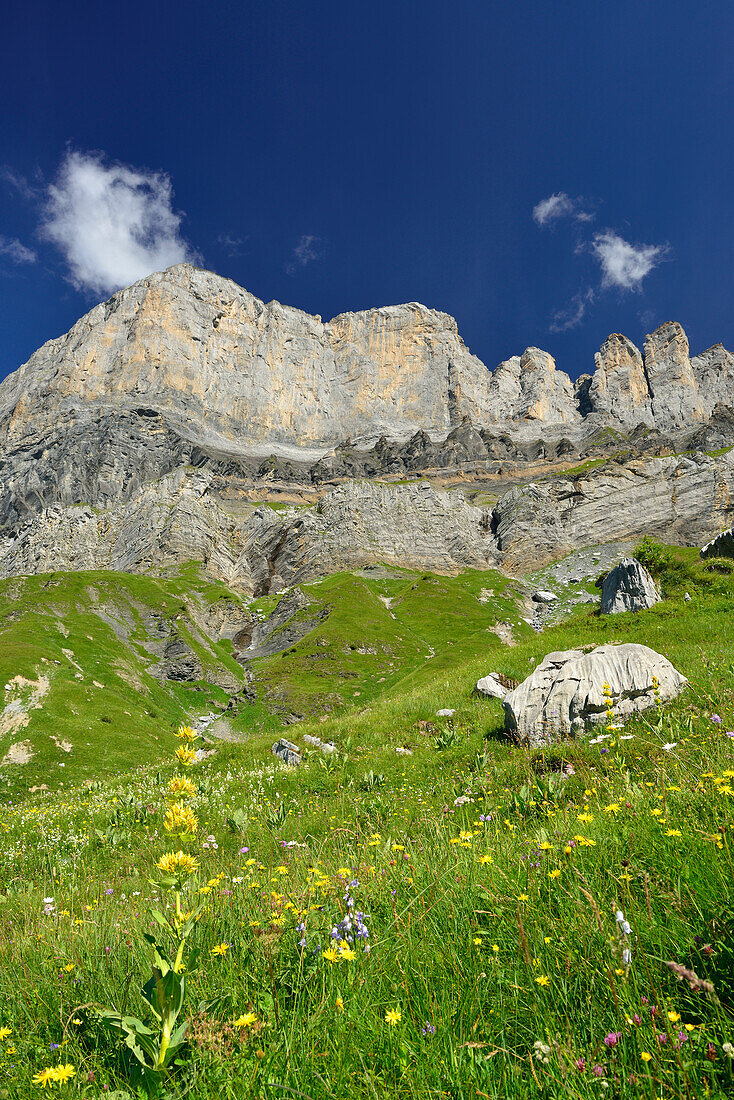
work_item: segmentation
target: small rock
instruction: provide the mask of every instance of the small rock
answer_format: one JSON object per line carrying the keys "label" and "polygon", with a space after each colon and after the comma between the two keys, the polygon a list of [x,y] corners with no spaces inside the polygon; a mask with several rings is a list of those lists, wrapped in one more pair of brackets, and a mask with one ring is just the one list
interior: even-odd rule
{"label": "small rock", "polygon": [[447,709],[442,709],[436,712],[438,717],[451,717],[455,714],[455,710],[446,708]]}
{"label": "small rock", "polygon": [[272,746],[272,753],[280,758],[285,763],[290,766],[298,766],[301,762],[301,757],[299,747],[293,743],[285,739],[281,739]]}
{"label": "small rock", "polygon": [[538,603],[546,604],[555,602],[558,598],[554,593],[542,590],[538,590],[532,594],[532,600]]}
{"label": "small rock", "polygon": [[495,678],[493,674],[489,674],[477,681],[475,689],[477,693],[485,696],[502,700],[507,696],[508,690]]}
{"label": "small rock", "polygon": [[684,596],[684,600],[687,602],[690,602],[692,598],[690,594],[687,591]]}
{"label": "small rock", "polygon": [[408,756],[412,756],[412,750],[408,749],[409,748],[398,746],[395,750],[396,754],[401,755]]}

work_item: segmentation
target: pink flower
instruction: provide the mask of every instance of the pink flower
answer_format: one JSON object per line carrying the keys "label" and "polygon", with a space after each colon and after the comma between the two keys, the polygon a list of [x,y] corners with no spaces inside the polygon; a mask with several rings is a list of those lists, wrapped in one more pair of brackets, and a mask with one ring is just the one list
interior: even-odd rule
{"label": "pink flower", "polygon": [[615,1047],[621,1037],[621,1033],[617,1032],[613,1032],[606,1035],[604,1039],[604,1043],[611,1048]]}

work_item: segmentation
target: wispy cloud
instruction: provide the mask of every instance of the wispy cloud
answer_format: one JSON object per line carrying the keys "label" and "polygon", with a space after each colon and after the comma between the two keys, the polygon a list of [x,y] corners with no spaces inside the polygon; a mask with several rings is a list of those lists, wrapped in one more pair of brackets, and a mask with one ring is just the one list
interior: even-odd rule
{"label": "wispy cloud", "polygon": [[0,180],[23,198],[28,200],[37,198],[39,194],[38,189],[30,184],[26,177],[9,166],[3,164],[0,168]]}
{"label": "wispy cloud", "polygon": [[549,328],[550,332],[557,333],[568,331],[576,327],[582,322],[588,307],[595,300],[595,292],[591,287],[575,295],[567,307],[554,314]]}
{"label": "wispy cloud", "polygon": [[565,192],[557,192],[538,202],[533,209],[532,215],[537,224],[542,228],[564,218],[572,218],[578,221],[585,222],[593,220],[594,214],[585,209],[586,205],[581,198],[572,198]]}
{"label": "wispy cloud", "polygon": [[9,238],[0,236],[0,254],[9,257],[12,262],[16,264],[33,264],[37,262],[37,256],[35,251],[23,244],[16,238]]}
{"label": "wispy cloud", "polygon": [[59,248],[67,264],[70,280],[77,289],[106,294],[121,288],[153,272],[193,257],[191,248],[181,235],[181,214],[172,208],[173,195],[171,181],[165,173],[138,169],[118,163],[107,163],[104,154],[69,151],[61,164],[56,180],[47,190],[41,235]]}
{"label": "wispy cloud", "polygon": [[633,245],[612,231],[607,231],[596,235],[591,243],[591,251],[601,265],[602,273],[602,288],[616,288],[624,290],[639,290],[643,280],[660,262],[669,250],[668,245]]}
{"label": "wispy cloud", "polygon": [[286,273],[290,275],[294,274],[298,269],[306,266],[310,263],[321,258],[321,251],[319,247],[321,242],[319,236],[307,234],[309,235],[302,235],[294,249],[290,260],[286,263],[285,268]]}
{"label": "wispy cloud", "polygon": [[240,255],[242,251],[242,247],[249,237],[236,237],[226,234],[220,234],[217,238],[217,243],[225,249],[230,256]]}

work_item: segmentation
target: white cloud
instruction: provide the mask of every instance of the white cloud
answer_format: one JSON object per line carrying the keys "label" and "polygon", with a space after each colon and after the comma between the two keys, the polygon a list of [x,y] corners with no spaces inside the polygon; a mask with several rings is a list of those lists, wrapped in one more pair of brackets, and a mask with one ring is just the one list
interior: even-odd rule
{"label": "white cloud", "polygon": [[16,238],[7,238],[0,235],[0,255],[8,256],[15,264],[34,264],[37,260],[37,256],[34,250],[24,245]]}
{"label": "white cloud", "polygon": [[98,293],[110,293],[150,274],[192,257],[191,249],[180,234],[181,214],[173,210],[171,181],[165,173],[142,170],[119,164],[107,164],[102,154],[69,151],[62,163],[56,181],[48,189],[42,235],[60,248],[68,266],[70,279],[77,288]]}
{"label": "white cloud", "polygon": [[585,291],[577,293],[566,308],[554,314],[549,330],[554,333],[571,330],[579,325],[584,317],[588,306],[594,301],[595,295],[593,289],[589,288]]}
{"label": "white cloud", "polygon": [[551,195],[537,203],[532,212],[533,218],[540,227],[544,227],[563,218],[569,217],[581,222],[588,222],[594,219],[594,214],[584,209],[586,202],[580,198],[571,198],[566,192],[558,192]]}
{"label": "white cloud", "polygon": [[612,231],[606,231],[595,236],[590,248],[602,267],[602,288],[614,287],[626,290],[639,289],[644,278],[661,260],[668,251],[668,245],[632,245]]}
{"label": "white cloud", "polygon": [[302,235],[293,251],[291,259],[285,266],[285,270],[287,274],[294,274],[297,269],[305,266],[311,262],[320,258],[321,253],[318,247],[320,240],[319,236],[311,235]]}

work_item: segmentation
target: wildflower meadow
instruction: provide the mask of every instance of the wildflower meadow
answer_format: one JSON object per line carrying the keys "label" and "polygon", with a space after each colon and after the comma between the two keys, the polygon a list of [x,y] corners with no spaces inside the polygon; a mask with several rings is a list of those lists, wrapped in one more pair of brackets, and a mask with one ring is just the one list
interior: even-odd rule
{"label": "wildflower meadow", "polygon": [[[192,722],[161,730],[161,760],[112,779],[8,800],[0,812],[4,851],[0,920],[0,1097],[230,1098],[253,1097],[726,1097],[734,1092],[734,691],[731,598],[724,592],[702,590],[688,603],[674,595],[646,618],[625,615],[602,627],[585,608],[567,625],[508,650],[505,673],[515,676],[572,630],[593,642],[601,629],[656,644],[690,679],[690,687],[671,707],[658,706],[622,726],[609,714],[594,736],[528,750],[503,739],[499,704],[470,694],[482,662],[415,684],[364,708],[288,730],[302,747],[303,764],[290,769],[271,754],[272,734],[255,728],[247,740],[209,747]],[[317,733],[337,747],[327,755],[315,744]]]}

